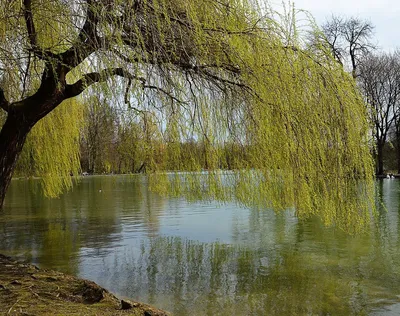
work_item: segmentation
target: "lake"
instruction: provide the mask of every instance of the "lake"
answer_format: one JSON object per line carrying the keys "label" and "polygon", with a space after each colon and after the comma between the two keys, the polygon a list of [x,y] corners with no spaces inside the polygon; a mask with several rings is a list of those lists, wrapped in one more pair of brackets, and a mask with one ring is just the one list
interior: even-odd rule
{"label": "lake", "polygon": [[242,208],[233,204],[203,203],[191,203],[181,199],[171,199],[148,192],[144,176],[90,176],[84,178],[73,190],[57,199],[43,198],[38,190],[38,180],[13,180],[6,199],[4,211],[0,215],[0,253],[33,263],[42,268],[54,269],[94,281],[119,296],[145,302],[179,315],[400,315],[400,180],[385,180],[376,183],[386,210],[381,210],[368,235],[349,236],[332,228],[326,228],[316,219],[298,221],[291,210],[277,214],[272,211]]}

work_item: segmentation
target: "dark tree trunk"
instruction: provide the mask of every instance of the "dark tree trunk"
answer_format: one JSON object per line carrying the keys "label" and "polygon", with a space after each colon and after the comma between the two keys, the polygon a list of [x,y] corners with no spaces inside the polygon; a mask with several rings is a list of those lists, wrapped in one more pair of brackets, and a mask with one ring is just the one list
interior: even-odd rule
{"label": "dark tree trunk", "polygon": [[[136,172],[135,165],[135,161],[133,158],[131,161],[131,168],[130,173],[135,173]],[[130,167],[126,166],[127,169]]]}
{"label": "dark tree trunk", "polygon": [[22,116],[11,113],[7,116],[6,121],[3,126],[0,133],[0,210],[3,206],[5,196],[8,188],[19,156],[21,152],[27,136],[33,125],[25,121]]}
{"label": "dark tree trunk", "polygon": [[[396,147],[397,164],[397,171],[399,175],[400,173],[400,130],[397,130],[396,133],[397,149]],[[398,124],[396,121],[396,125]]]}
{"label": "dark tree trunk", "polygon": [[377,144],[377,175],[382,175],[384,174],[383,157],[383,152],[384,142],[378,141]]}

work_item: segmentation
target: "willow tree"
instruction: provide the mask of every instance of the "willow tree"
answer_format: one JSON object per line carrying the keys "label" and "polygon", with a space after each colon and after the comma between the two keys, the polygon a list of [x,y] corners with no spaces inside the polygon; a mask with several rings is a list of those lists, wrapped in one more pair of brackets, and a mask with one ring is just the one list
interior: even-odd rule
{"label": "willow tree", "polygon": [[[20,1],[2,1],[0,24],[0,61],[1,75],[0,106],[8,114],[0,134],[0,204],[4,199],[16,162],[30,131],[34,132],[36,124],[67,99],[80,97],[81,101],[94,93],[119,103],[123,102],[135,113],[148,142],[141,142],[152,187],[164,191],[196,197],[238,201],[247,205],[261,204],[279,210],[294,206],[299,217],[307,217],[316,214],[327,224],[335,223],[348,231],[367,223],[373,171],[366,139],[368,124],[364,106],[351,77],[336,63],[323,43],[308,49],[291,13],[280,20],[266,4],[248,0],[139,0],[133,1],[111,0],[24,0]],[[235,150],[241,153],[235,161],[235,169],[222,174],[220,169],[224,155],[224,144],[234,144]],[[187,150],[192,143],[201,144],[203,163]],[[175,171],[193,171],[188,173],[161,173],[167,169]],[[56,178],[60,176],[51,169],[47,173]],[[308,31],[318,32],[311,22]]]}

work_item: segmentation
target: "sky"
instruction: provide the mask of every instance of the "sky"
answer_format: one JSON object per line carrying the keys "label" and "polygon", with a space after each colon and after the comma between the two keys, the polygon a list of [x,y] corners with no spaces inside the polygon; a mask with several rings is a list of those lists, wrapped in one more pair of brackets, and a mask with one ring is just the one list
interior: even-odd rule
{"label": "sky", "polygon": [[[309,11],[314,17],[320,26],[323,22],[333,14],[336,15],[349,17],[353,16],[370,21],[375,27],[374,42],[381,49],[385,51],[392,51],[397,48],[400,48],[400,0],[313,0],[291,0],[294,2],[296,9],[303,9]],[[279,4],[279,0],[272,1]]]}

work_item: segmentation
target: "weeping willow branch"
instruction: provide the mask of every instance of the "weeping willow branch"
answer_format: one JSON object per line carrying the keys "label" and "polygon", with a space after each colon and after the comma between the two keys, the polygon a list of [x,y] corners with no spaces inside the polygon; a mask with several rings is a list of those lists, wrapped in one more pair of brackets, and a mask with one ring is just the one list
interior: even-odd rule
{"label": "weeping willow branch", "polygon": [[96,10],[95,6],[96,4],[95,0],[87,0],[86,3],[87,9],[86,18],[85,22],[78,35],[76,42],[66,51],[59,56],[61,61],[65,64],[71,69],[78,65],[91,54],[97,50],[105,46],[105,40],[99,36],[97,30],[97,26],[99,22],[99,9]]}
{"label": "weeping willow branch", "polygon": [[[62,151],[63,147],[77,152],[82,112],[78,109],[89,107],[95,99],[98,108],[106,107],[105,103],[124,104],[136,111],[118,119],[118,127],[108,124],[114,135],[122,130],[126,138],[120,152],[129,151],[135,164],[129,171],[136,171],[140,165],[160,181],[153,181],[159,189],[190,198],[233,200],[248,206],[256,204],[279,210],[295,207],[297,216],[303,219],[316,214],[328,225],[335,224],[348,231],[357,229],[367,222],[373,187],[373,171],[367,136],[369,128],[365,107],[352,79],[318,42],[311,49],[295,27],[295,17],[277,21],[260,10],[261,4],[252,0],[158,0],[136,1],[104,0],[43,0],[36,6],[29,0],[24,0],[4,21],[0,19],[0,66],[7,70],[2,72],[0,96],[0,106],[7,111],[13,109],[14,121],[5,126],[12,127],[15,120],[26,126],[22,130],[26,133],[39,121],[39,128],[32,130],[31,149],[38,148],[36,169],[37,175],[46,175],[52,186],[67,187],[71,178],[64,169],[79,170],[79,157]],[[27,135],[21,135],[16,141],[12,139],[13,133],[1,130],[0,139],[5,144],[22,143]],[[0,170],[0,203],[4,196],[4,185],[11,177]],[[42,147],[49,131],[57,150]],[[129,81],[127,87],[109,79],[115,75]],[[0,154],[0,161],[15,161],[18,153],[10,159],[4,149]],[[58,166],[54,166],[51,154],[54,150],[59,156]],[[187,173],[167,174],[166,171],[183,171]],[[67,128],[73,124],[75,133],[69,133]],[[112,157],[105,163],[110,171]],[[229,172],[229,176],[221,176],[221,170]],[[57,107],[68,98],[67,106]],[[55,115],[41,119],[54,110]],[[82,93],[90,87],[90,94]],[[38,167],[43,162],[47,168]]]}
{"label": "weeping willow branch", "polygon": [[[142,77],[135,76],[125,70],[121,68],[113,68],[111,69],[105,69],[100,72],[96,72],[85,74],[84,77],[79,80],[75,83],[70,85],[67,85],[65,91],[65,98],[71,98],[76,96],[80,94],[87,89],[87,88],[95,83],[103,82],[107,80],[113,76],[118,76],[126,78],[130,81],[132,80],[136,80],[140,82],[143,89],[147,89],[156,90],[164,94],[174,101],[180,103],[186,103],[179,99],[166,90],[160,87],[153,85],[146,84],[146,79]],[[127,103],[127,96],[125,91],[125,103]],[[127,89],[129,89],[130,85],[129,83]]]}
{"label": "weeping willow branch", "polygon": [[48,61],[57,58],[57,55],[47,50],[42,49],[38,44],[36,30],[33,16],[32,11],[32,5],[31,0],[24,0],[23,5],[24,5],[23,9],[26,26],[28,34],[29,42],[31,46],[30,51],[34,53],[38,58]]}
{"label": "weeping willow branch", "polygon": [[31,4],[31,0],[24,0],[24,16],[28,33],[29,40],[33,50],[37,48],[37,36],[33,19],[32,9]]}
{"label": "weeping willow branch", "polygon": [[150,85],[144,84],[141,86],[145,89],[155,90],[160,92],[167,96],[167,97],[171,99],[171,101],[177,102],[179,104],[183,104],[188,103],[182,100],[181,100],[173,95],[173,94],[162,88],[154,85]]}
{"label": "weeping willow branch", "polygon": [[79,80],[75,84],[67,85],[65,91],[65,97],[70,98],[74,97],[80,94],[90,86],[95,83],[101,82],[105,81],[111,77],[116,75],[132,80],[132,79],[140,81],[144,84],[146,81],[146,79],[141,77],[135,76],[121,68],[112,68],[108,69],[105,69],[100,72],[95,72],[86,74]]}

